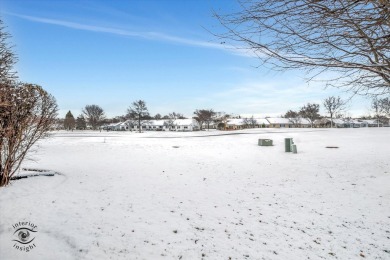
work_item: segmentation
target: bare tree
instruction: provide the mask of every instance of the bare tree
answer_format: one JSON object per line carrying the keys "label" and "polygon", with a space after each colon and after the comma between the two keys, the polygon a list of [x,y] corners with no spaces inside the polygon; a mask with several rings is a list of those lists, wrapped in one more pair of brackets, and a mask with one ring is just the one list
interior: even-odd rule
{"label": "bare tree", "polygon": [[313,126],[313,124],[316,119],[320,118],[319,111],[319,106],[318,104],[314,104],[308,103],[307,105],[303,106],[300,110],[299,115],[300,113],[301,117],[306,118],[310,121],[311,125],[312,128]]}
{"label": "bare tree", "polygon": [[[214,14],[224,27],[226,32],[218,35],[223,44],[238,44],[240,49],[246,50],[251,54],[256,55],[262,62],[270,65],[275,69],[283,71],[287,69],[303,69],[309,72],[309,81],[321,74],[326,73],[327,85],[347,88],[355,93],[364,94],[384,94],[390,92],[390,1],[384,0],[351,1],[347,0],[326,0],[322,1],[314,0],[274,0],[270,1],[249,0],[240,2],[242,11],[229,14]],[[330,75],[336,75],[332,79]]]}
{"label": "bare tree", "polygon": [[96,105],[86,105],[82,112],[84,115],[87,121],[91,126],[93,130],[96,130],[101,123],[104,119],[105,118],[104,111],[100,106]]}
{"label": "bare tree", "polygon": [[377,121],[377,127],[379,127],[380,119],[380,114],[381,106],[380,101],[376,98],[375,98],[372,100],[371,107],[375,114],[375,117]]}
{"label": "bare tree", "polygon": [[258,123],[257,124],[256,118],[255,120],[253,116],[249,117],[251,118],[244,118],[243,121],[244,125],[245,125],[249,128],[255,128]]}
{"label": "bare tree", "polygon": [[154,119],[158,120],[162,119],[162,118],[161,114],[157,113],[154,117]]}
{"label": "bare tree", "polygon": [[301,122],[301,117],[299,113],[300,112],[292,111],[294,110],[289,110],[284,116],[284,117],[289,119],[293,124],[296,128]]}
{"label": "bare tree", "polygon": [[383,98],[379,100],[380,107],[380,111],[386,116],[390,118],[390,98],[388,97],[384,98]]}
{"label": "bare tree", "polygon": [[325,109],[330,116],[331,120],[331,129],[333,126],[333,117],[341,112],[345,107],[345,102],[339,97],[331,96],[327,98],[326,98],[323,103]]}
{"label": "bare tree", "polygon": [[162,117],[162,119],[166,120],[164,121],[164,125],[170,130],[175,126],[175,121],[178,119],[184,119],[186,118],[182,114],[174,112],[173,112],[171,113],[170,113],[166,116]]}
{"label": "bare tree", "polygon": [[169,113],[166,117],[164,116],[163,118],[165,119],[164,124],[164,126],[168,128],[169,130],[173,130],[172,129],[175,125],[175,120],[177,119],[176,114],[174,111],[173,113]]}
{"label": "bare tree", "polygon": [[64,124],[64,128],[67,130],[73,130],[75,128],[76,122],[76,121],[72,113],[70,112],[72,111],[68,111],[65,117]]}
{"label": "bare tree", "polygon": [[55,99],[38,85],[28,84],[9,85],[9,84],[0,83],[0,176],[0,186],[6,186],[12,177],[19,168],[22,162],[33,145],[40,139],[47,136],[48,132],[53,128],[57,114],[57,105]]}
{"label": "bare tree", "polygon": [[144,122],[143,121],[149,118],[150,118],[149,114],[145,101],[141,100],[137,100],[139,101],[134,101],[127,111],[127,117],[131,120],[135,121],[137,123],[140,134],[142,131],[142,126]]}
{"label": "bare tree", "polygon": [[197,110],[194,112],[195,116],[194,119],[198,122],[200,126],[200,130],[202,130],[203,126],[204,122],[205,123],[207,124],[207,128],[209,131],[209,126],[212,121],[213,123],[215,112],[211,109],[200,109],[202,110]]}
{"label": "bare tree", "polygon": [[222,129],[222,127],[224,131],[225,130],[227,125],[228,120],[231,118],[231,115],[227,114],[224,112],[215,112],[214,119],[213,117],[213,122],[216,124],[218,129]]}
{"label": "bare tree", "polygon": [[168,117],[175,120],[178,119],[186,119],[183,114],[174,112],[171,113],[170,114],[169,112]]}

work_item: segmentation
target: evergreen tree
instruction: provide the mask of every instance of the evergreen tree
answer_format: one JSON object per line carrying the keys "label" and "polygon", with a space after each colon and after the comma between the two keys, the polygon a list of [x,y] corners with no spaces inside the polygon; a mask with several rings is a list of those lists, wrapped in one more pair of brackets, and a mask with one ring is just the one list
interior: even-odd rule
{"label": "evergreen tree", "polygon": [[76,129],[81,130],[85,130],[86,128],[86,121],[83,115],[82,114],[78,116],[76,120]]}
{"label": "evergreen tree", "polygon": [[74,117],[72,113],[70,112],[72,111],[68,111],[65,118],[64,123],[64,128],[67,130],[73,130],[75,128],[76,122]]}

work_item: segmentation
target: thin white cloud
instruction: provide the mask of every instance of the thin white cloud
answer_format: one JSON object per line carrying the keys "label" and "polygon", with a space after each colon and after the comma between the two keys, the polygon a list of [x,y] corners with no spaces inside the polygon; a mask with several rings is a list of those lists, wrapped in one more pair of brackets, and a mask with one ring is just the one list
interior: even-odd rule
{"label": "thin white cloud", "polygon": [[166,34],[164,33],[149,31],[151,32],[139,31],[132,31],[109,27],[102,26],[90,25],[67,21],[61,20],[38,17],[7,12],[8,15],[14,16],[23,19],[35,22],[54,25],[65,27],[77,30],[81,30],[95,32],[112,34],[122,36],[141,38],[149,40],[172,42],[173,43],[180,44],[197,47],[209,48],[222,50],[236,55],[248,57],[256,57],[247,51],[230,46],[206,41],[190,39]]}

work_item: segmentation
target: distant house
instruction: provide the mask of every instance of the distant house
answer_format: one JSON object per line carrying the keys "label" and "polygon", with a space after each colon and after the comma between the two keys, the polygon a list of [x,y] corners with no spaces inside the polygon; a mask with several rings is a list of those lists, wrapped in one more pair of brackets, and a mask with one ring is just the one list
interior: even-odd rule
{"label": "distant house", "polygon": [[206,122],[202,124],[202,129],[217,129],[217,123],[212,121],[208,123],[206,123]]}
{"label": "distant house", "polygon": [[259,128],[266,128],[270,127],[270,124],[268,120],[264,118],[257,118],[255,119],[257,122],[257,124]]}
{"label": "distant house", "polygon": [[269,127],[270,124],[266,119],[262,118],[231,118],[233,119],[228,119],[226,123],[226,130],[238,130],[250,128],[264,128]]}
{"label": "distant house", "polygon": [[320,118],[322,119],[318,119],[314,121],[314,127],[321,128],[326,128],[331,127],[331,123],[330,119],[326,118]]}
{"label": "distant house", "polygon": [[365,123],[366,126],[364,127],[383,127],[383,123],[379,121],[379,124],[377,119],[363,119],[365,120],[361,120],[360,119],[361,123]]}
{"label": "distant house", "polygon": [[114,123],[102,126],[103,127],[100,127],[101,129],[109,131],[124,131],[129,129],[128,125],[124,122],[117,122],[119,123]]}
{"label": "distant house", "polygon": [[229,119],[226,124],[226,129],[229,130],[239,130],[245,128],[244,125],[244,121],[245,120],[241,119],[236,118],[238,119]]}
{"label": "distant house", "polygon": [[288,118],[266,118],[266,119],[269,123],[269,127],[272,128],[288,128],[292,127],[293,124],[291,122]]}
{"label": "distant house", "polygon": [[325,128],[329,128],[332,126],[336,128],[342,128],[349,127],[348,124],[349,123],[346,123],[344,119],[338,118],[332,118],[334,119],[326,118],[321,118],[323,119],[318,119],[314,121],[314,126],[316,127]]}
{"label": "distant house", "polygon": [[151,131],[164,131],[168,130],[168,126],[166,125],[164,120],[150,120],[146,122],[145,126],[146,130]]}
{"label": "distant house", "polygon": [[358,119],[359,124],[360,122],[360,127],[368,127],[368,122],[367,122],[364,120]]}
{"label": "distant house", "polygon": [[288,118],[291,123],[290,127],[299,128],[307,128],[311,127],[311,123],[308,119],[304,118]]}
{"label": "distant house", "polygon": [[177,119],[173,121],[173,126],[171,129],[171,130],[176,131],[195,131],[200,130],[200,128],[198,122],[194,119]]}
{"label": "distant house", "polygon": [[361,122],[357,121],[359,120],[353,119],[344,119],[344,124],[345,122],[344,126],[348,128],[360,128],[361,126]]}
{"label": "distant house", "polygon": [[349,123],[345,120],[341,118],[335,118],[337,119],[332,119],[333,125],[334,127],[339,128],[344,128],[349,127]]}

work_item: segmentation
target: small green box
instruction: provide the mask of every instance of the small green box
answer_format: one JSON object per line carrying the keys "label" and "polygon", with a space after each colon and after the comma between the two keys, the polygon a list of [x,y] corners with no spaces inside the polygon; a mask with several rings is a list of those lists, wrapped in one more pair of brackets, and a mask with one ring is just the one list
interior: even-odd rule
{"label": "small green box", "polygon": [[273,146],[273,140],[271,139],[258,139],[258,145],[261,146]]}
{"label": "small green box", "polygon": [[294,138],[285,138],[285,152],[291,152],[292,150],[292,144],[294,144],[293,139]]}

